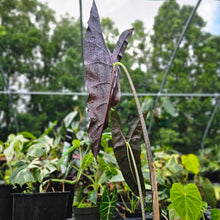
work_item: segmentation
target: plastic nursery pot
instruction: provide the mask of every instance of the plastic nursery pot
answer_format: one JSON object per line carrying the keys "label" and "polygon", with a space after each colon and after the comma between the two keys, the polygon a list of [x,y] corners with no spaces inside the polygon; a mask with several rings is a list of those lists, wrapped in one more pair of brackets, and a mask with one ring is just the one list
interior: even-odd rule
{"label": "plastic nursery pot", "polygon": [[[131,213],[127,210],[125,208],[124,204],[122,202],[118,202],[117,205],[117,209],[115,209],[115,212],[113,216],[113,220],[120,220],[127,219],[131,220],[142,219],[142,215],[140,207],[137,207],[136,211],[135,209],[135,213]],[[131,207],[130,203],[126,203],[126,204],[129,208]]]}
{"label": "plastic nursery pot", "polygon": [[69,191],[70,193],[68,198],[68,202],[67,209],[66,218],[71,218],[72,216],[72,207],[74,195],[75,183],[74,185],[70,184],[65,184],[64,182],[64,186],[63,185],[62,183],[52,182],[48,188],[47,191],[53,191],[52,188],[52,186],[55,191],[63,191],[63,187],[64,187],[64,190],[65,191]]}
{"label": "plastic nursery pot", "polygon": [[75,220],[100,220],[100,218],[99,207],[97,206],[98,207],[82,208],[73,207],[73,214],[75,218]]}
{"label": "plastic nursery pot", "polygon": [[22,187],[21,189],[18,185],[16,188],[13,188],[13,186],[9,184],[7,184],[3,181],[0,181],[0,220],[11,220],[12,218],[12,213],[13,199],[12,194],[14,193],[18,193],[22,192]]}
{"label": "plastic nursery pot", "polygon": [[30,220],[55,220],[53,219],[65,220],[66,218],[66,214],[68,201],[68,197],[70,193],[71,192],[48,192],[46,193],[17,193],[13,194],[13,203],[12,220],[25,220],[23,219]]}
{"label": "plastic nursery pot", "polygon": [[[135,213],[131,213],[124,208],[124,204],[122,202],[118,202],[117,205],[117,210],[116,208],[112,219],[113,220],[142,220],[142,215],[140,206],[137,207],[135,211]],[[153,218],[153,217],[150,213],[146,212],[145,213],[145,219],[148,220],[152,220]],[[130,205],[128,202],[127,205],[130,209]],[[165,219],[161,216],[160,219],[163,220]],[[145,205],[148,206],[148,204]]]}
{"label": "plastic nursery pot", "polygon": [[0,181],[0,219],[9,220],[11,220],[12,216],[12,186],[10,185],[5,184],[4,181]]}

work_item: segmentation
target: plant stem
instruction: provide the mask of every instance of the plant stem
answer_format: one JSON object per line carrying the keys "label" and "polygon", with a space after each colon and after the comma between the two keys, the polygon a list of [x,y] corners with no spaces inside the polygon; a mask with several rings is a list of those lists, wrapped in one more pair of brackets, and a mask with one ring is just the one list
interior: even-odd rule
{"label": "plant stem", "polygon": [[152,197],[153,203],[153,220],[159,220],[160,217],[159,212],[159,205],[157,189],[157,185],[156,176],[152,153],[150,147],[150,143],[146,127],[144,118],[142,113],[141,110],[140,104],[137,96],[136,91],[129,73],[128,72],[126,68],[122,63],[118,62],[117,62],[113,64],[113,69],[115,65],[120,65],[123,69],[129,82],[135,101],[141,124],[143,132],[143,134],[145,145],[148,161],[150,173],[150,178],[152,191],[153,199]]}
{"label": "plant stem", "polygon": [[140,196],[141,207],[142,215],[142,219],[145,220],[145,215],[144,200],[143,195],[141,187],[140,180],[138,173],[138,171],[135,160],[133,153],[133,152],[129,143],[127,142],[126,141],[126,146],[127,146],[130,152],[132,160],[133,163],[136,176],[137,183],[138,187],[139,196]]}

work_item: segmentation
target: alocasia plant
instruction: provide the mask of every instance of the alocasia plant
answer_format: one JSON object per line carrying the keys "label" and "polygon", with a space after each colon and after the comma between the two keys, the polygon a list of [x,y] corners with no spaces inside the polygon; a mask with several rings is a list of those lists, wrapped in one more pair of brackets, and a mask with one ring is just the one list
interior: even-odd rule
{"label": "alocasia plant", "polygon": [[121,95],[120,88],[120,82],[119,82],[121,73],[119,67],[117,66],[113,69],[113,64],[121,60],[129,40],[132,34],[133,29],[125,30],[120,37],[112,54],[106,44],[103,36],[98,11],[94,0],[93,4],[91,9],[90,16],[88,23],[88,27],[86,33],[84,41],[84,50],[86,69],[86,85],[89,92],[88,105],[88,113],[91,121],[89,126],[88,133],[90,140],[92,144],[93,153],[96,157],[99,151],[100,147],[100,142],[103,130],[108,127],[109,109],[114,106],[117,105],[120,100]]}
{"label": "alocasia plant", "polygon": [[[129,74],[123,64],[119,62],[123,55],[133,31],[133,29],[125,30],[120,37],[112,54],[105,43],[101,28],[99,16],[95,1],[93,1],[87,30],[84,42],[84,49],[86,69],[86,85],[89,92],[88,105],[88,114],[90,118],[90,125],[88,131],[88,135],[92,145],[92,152],[96,158],[100,148],[100,143],[103,130],[108,127],[109,112],[110,108],[118,104],[121,95],[120,90],[120,72],[119,65],[122,66],[128,79],[131,89],[133,93],[138,112],[143,134],[148,160],[152,190],[153,210],[153,220],[159,220],[159,207],[157,191],[157,184],[154,164],[150,148],[150,144],[143,115],[142,115],[140,106],[134,86]],[[141,199],[142,218],[145,218],[143,199]],[[138,194],[142,197],[142,192]],[[126,145],[130,145],[126,141]],[[138,187],[138,190],[142,187]]]}

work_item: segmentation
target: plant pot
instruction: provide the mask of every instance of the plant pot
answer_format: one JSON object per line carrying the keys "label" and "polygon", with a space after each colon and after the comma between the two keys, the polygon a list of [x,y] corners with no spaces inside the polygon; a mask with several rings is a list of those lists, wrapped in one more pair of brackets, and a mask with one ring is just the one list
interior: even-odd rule
{"label": "plant pot", "polygon": [[[122,202],[118,202],[116,206],[115,212],[113,216],[113,220],[120,220],[127,219],[131,220],[142,219],[142,218],[141,215],[142,217],[141,209],[142,208],[138,207],[135,209],[135,213],[131,213],[127,210],[126,209],[123,203]],[[130,203],[126,203],[126,205],[130,208],[131,208],[131,204]]]}
{"label": "plant pot", "polygon": [[14,189],[12,185],[8,184],[7,185],[4,181],[0,181],[0,219],[6,220],[10,219],[11,220],[12,218],[12,208],[13,200],[12,193],[16,193],[21,192],[22,189],[19,187],[15,188]]}
{"label": "plant pot", "polygon": [[73,212],[75,219],[76,220],[100,220],[100,218],[99,207],[97,206],[98,207],[82,208],[73,207]]}
{"label": "plant pot", "polygon": [[13,194],[13,205],[12,220],[25,220],[23,219],[30,220],[53,220],[55,219],[64,220],[66,219],[66,215],[68,199],[70,192],[48,192],[46,193],[17,193]]}
{"label": "plant pot", "polygon": [[[112,220],[142,220],[142,218],[141,207],[139,206],[135,209],[135,213],[131,213],[125,209],[125,208],[122,202],[118,202],[114,214],[112,218]],[[146,212],[145,213],[145,219],[148,220],[152,220],[153,218],[153,217],[150,213]],[[130,209],[131,206],[128,202],[127,205]],[[164,218],[162,217],[159,218],[162,220],[164,220]],[[148,205],[147,203],[146,206]]]}
{"label": "plant pot", "polygon": [[4,181],[1,181],[0,184],[0,218],[4,220],[11,220],[12,216],[12,186],[10,185],[5,184]]}
{"label": "plant pot", "polygon": [[[74,185],[70,184],[65,184],[64,182],[64,188],[65,192],[68,191],[70,192],[68,199],[68,203],[67,208],[66,218],[72,218],[72,208],[74,195],[75,183]],[[48,191],[52,191],[52,187],[53,187],[55,191],[62,191],[63,189],[63,185],[62,183],[52,182],[48,188],[47,192]]]}

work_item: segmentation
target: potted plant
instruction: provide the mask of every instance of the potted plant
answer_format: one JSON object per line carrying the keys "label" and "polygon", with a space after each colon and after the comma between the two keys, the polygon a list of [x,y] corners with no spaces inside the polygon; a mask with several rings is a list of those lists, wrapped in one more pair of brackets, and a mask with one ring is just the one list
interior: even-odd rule
{"label": "potted plant", "polygon": [[15,163],[24,158],[24,153],[23,155],[20,151],[20,143],[21,143],[23,139],[22,139],[21,135],[15,136],[17,135],[11,134],[8,137],[7,141],[4,144],[1,140],[0,145],[0,195],[1,193],[0,202],[0,210],[1,216],[2,218],[7,220],[12,218],[12,204],[13,202],[12,193],[21,192],[21,188],[17,187],[18,188],[13,188],[8,179],[12,172],[12,167],[13,163]]}
{"label": "potted plant", "polygon": [[[109,184],[107,180],[114,175],[116,171],[113,165],[110,164],[109,160],[109,156],[103,151],[98,157],[96,161],[93,154],[91,151],[91,145],[85,133],[83,140],[75,139],[73,141],[72,146],[67,153],[73,153],[68,163],[66,172],[71,174],[71,170],[77,172],[77,174],[73,180],[61,179],[52,179],[51,182],[62,182],[66,184],[75,185],[75,190],[73,206],[73,212],[75,219],[100,219],[100,214],[108,220],[110,215],[113,215],[113,210],[117,200],[116,197],[117,192],[115,188],[115,190],[109,190]],[[114,198],[110,195],[110,191],[114,194]],[[109,206],[112,211],[109,214]],[[61,158],[60,163],[62,163],[63,158]]]}
{"label": "potted plant", "polygon": [[[114,180],[115,181],[122,180],[118,182],[117,181],[118,200],[116,204],[116,206],[114,214],[113,219],[131,219],[129,218],[136,219],[140,219],[142,218],[142,214],[140,204],[140,198],[135,195],[130,188],[124,181],[122,175],[118,175]],[[145,209],[147,209],[147,204],[145,204]],[[148,213],[145,211],[147,216]],[[152,215],[151,218],[152,220]]]}
{"label": "potted plant", "polygon": [[[79,168],[75,167],[78,171],[78,177],[76,187],[77,187],[73,205],[73,212],[76,220],[83,219],[88,219],[88,217],[92,219],[100,219],[99,208],[100,196],[103,185],[102,187],[103,182],[104,183],[105,179],[99,171],[99,169],[98,165],[94,159],[92,152],[84,152],[83,156],[81,150],[79,152],[80,152],[79,156],[80,164]],[[82,160],[80,159],[83,158]]]}
{"label": "potted plant", "polygon": [[[34,137],[32,134],[25,132],[26,133],[15,135],[10,135],[7,142],[4,144],[5,146],[4,154],[7,161],[7,169],[8,177],[6,181],[13,186],[22,188],[23,193],[13,193],[13,210],[12,219],[25,219],[23,218],[37,219],[41,218],[52,219],[59,216],[59,219],[66,219],[66,208],[69,192],[54,192],[56,193],[45,192],[42,183],[45,179],[50,178],[57,170],[57,165],[58,159],[54,158],[53,151],[56,151],[56,146],[53,139],[49,137],[46,133],[38,138]],[[59,205],[56,209],[53,205]]]}
{"label": "potted plant", "polygon": [[[145,219],[144,202],[144,195],[145,191],[144,186],[140,163],[140,138],[142,131],[144,139],[150,173],[150,177],[153,199],[153,220],[159,220],[159,207],[157,191],[157,184],[154,164],[152,154],[150,148],[150,144],[144,119],[132,80],[124,65],[120,62],[133,31],[133,29],[124,31],[120,36],[113,53],[110,52],[104,41],[104,36],[103,38],[98,11],[94,0],[93,3],[90,14],[90,18],[88,22],[88,27],[84,41],[84,49],[86,69],[86,84],[89,92],[88,105],[88,113],[91,120],[88,131],[88,135],[91,141],[93,153],[96,159],[100,149],[100,144],[103,131],[108,127],[109,112],[111,108],[115,106],[119,103],[121,94],[120,91],[120,76],[121,74],[119,66],[122,67],[127,77],[133,93],[139,116],[127,138],[122,131],[121,126],[116,126],[112,135],[114,140],[115,135],[115,147],[114,145],[115,152],[120,152],[121,150],[128,153],[121,155],[123,154],[118,153],[119,157],[122,156],[118,161],[126,182],[131,188],[140,198],[141,202],[142,218]],[[135,134],[138,133],[138,142],[136,146]],[[117,121],[116,125],[121,125]],[[114,119],[118,117],[113,117]],[[127,179],[127,174],[129,174]]]}

